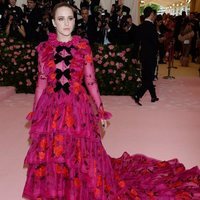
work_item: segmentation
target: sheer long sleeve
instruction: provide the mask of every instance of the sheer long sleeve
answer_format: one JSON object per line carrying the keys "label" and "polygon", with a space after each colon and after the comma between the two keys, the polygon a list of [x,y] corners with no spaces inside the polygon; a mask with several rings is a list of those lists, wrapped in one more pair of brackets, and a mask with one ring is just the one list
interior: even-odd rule
{"label": "sheer long sleeve", "polygon": [[36,87],[33,106],[32,112],[29,113],[27,117],[28,120],[32,120],[32,116],[37,106],[39,99],[43,92],[43,91],[46,87],[47,83],[47,79],[43,71],[43,67],[40,56],[38,56],[38,77]]}
{"label": "sheer long sleeve", "polygon": [[85,83],[88,90],[91,96],[94,101],[98,111],[99,118],[102,119],[108,119],[112,117],[111,113],[104,111],[103,104],[101,99],[100,94],[98,87],[98,86],[95,75],[95,71],[93,62],[93,58],[91,50],[89,50],[89,52],[85,57],[86,63],[84,69],[84,73]]}
{"label": "sheer long sleeve", "polygon": [[39,99],[42,94],[44,89],[46,88],[47,82],[46,76],[44,75],[45,74],[39,71],[38,76],[37,84],[35,94],[33,107],[33,111],[35,110]]}

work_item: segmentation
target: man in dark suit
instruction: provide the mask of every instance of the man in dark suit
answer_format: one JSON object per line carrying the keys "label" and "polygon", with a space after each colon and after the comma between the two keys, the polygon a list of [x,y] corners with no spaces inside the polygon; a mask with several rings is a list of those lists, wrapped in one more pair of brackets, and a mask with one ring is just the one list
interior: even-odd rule
{"label": "man in dark suit", "polygon": [[93,17],[97,11],[96,9],[99,5],[100,4],[100,0],[81,0],[80,7],[80,8],[87,7],[90,12],[90,13]]}
{"label": "man in dark suit", "polygon": [[87,7],[82,7],[81,10],[81,16],[82,18],[77,21],[77,24],[75,30],[76,34],[80,35],[80,36],[89,40],[90,44],[92,44],[96,41],[97,37],[97,27],[96,23],[94,19],[95,18],[90,15],[89,16],[89,11]]}
{"label": "man in dark suit", "polygon": [[[157,97],[154,84],[153,84],[155,69],[157,65],[158,42],[158,37],[156,27],[154,23],[154,22],[156,18],[156,11],[154,10],[150,7],[146,7],[144,10],[144,15],[145,19],[143,23],[139,25],[137,37],[139,41],[139,43],[141,47],[140,55],[141,67],[142,67],[141,71],[142,85],[136,92],[133,96],[133,98],[138,105],[142,105],[140,102],[140,100],[147,90],[150,92],[151,98],[151,102],[155,102],[159,100]],[[137,53],[139,49],[139,44],[138,46],[135,50]],[[133,62],[136,62],[135,58]]]}
{"label": "man in dark suit", "polygon": [[37,29],[39,25],[39,21],[40,23],[42,20],[42,14],[41,9],[38,8],[36,0],[27,0],[27,6],[23,7],[25,8],[24,11],[25,15],[24,19],[25,23],[24,24],[26,33],[26,37],[27,41],[35,42],[37,43],[40,41],[37,41]]}
{"label": "man in dark suit", "polygon": [[134,24],[132,20],[132,16],[130,15],[126,15],[124,16],[123,17],[121,21],[120,28],[120,29],[118,37],[118,44],[127,45],[132,44],[136,45],[134,44],[138,41],[136,41],[137,37],[136,39],[137,29],[138,27]]}

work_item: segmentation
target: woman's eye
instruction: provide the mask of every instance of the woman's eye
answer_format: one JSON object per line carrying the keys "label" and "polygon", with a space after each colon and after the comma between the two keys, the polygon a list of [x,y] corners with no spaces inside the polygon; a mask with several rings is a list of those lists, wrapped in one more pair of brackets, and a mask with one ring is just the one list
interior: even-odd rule
{"label": "woman's eye", "polygon": [[69,17],[69,19],[71,22],[74,18],[75,17]]}
{"label": "woman's eye", "polygon": [[62,18],[58,18],[59,21],[62,21],[64,19]]}

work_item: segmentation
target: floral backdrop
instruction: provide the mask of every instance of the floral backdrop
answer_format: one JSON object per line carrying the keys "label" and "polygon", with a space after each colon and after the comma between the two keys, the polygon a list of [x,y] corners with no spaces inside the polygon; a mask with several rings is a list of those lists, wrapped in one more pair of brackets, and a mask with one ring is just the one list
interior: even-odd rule
{"label": "floral backdrop", "polygon": [[[94,63],[96,71],[96,76],[100,91],[102,95],[131,95],[136,89],[140,83],[140,75],[139,66],[133,64],[131,58],[131,54],[132,46],[103,45],[96,44],[92,47],[93,51]],[[0,85],[5,86],[15,86],[17,93],[34,93],[36,85],[37,75],[37,55],[34,44],[20,41],[16,41],[11,38],[8,38],[4,35],[0,35]]]}

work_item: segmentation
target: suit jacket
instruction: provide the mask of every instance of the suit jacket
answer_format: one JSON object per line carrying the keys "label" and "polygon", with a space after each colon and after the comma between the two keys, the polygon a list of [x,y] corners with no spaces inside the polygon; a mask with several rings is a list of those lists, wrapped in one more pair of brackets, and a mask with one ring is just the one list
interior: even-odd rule
{"label": "suit jacket", "polygon": [[100,0],[92,0],[90,4],[89,3],[88,1],[83,0],[80,4],[80,8],[85,7],[90,8],[91,14],[94,15],[95,11],[95,7],[98,6],[99,6],[100,2]]}
{"label": "suit jacket", "polygon": [[157,32],[156,27],[152,22],[148,21],[144,21],[143,23],[139,25],[137,37],[141,47],[140,56],[141,63],[142,62],[147,60],[150,61],[155,61],[156,58],[157,60],[158,46],[159,42],[158,41],[158,36]]}
{"label": "suit jacket", "polygon": [[[93,17],[90,15],[88,19],[87,23],[84,22],[82,18],[77,21],[76,29],[75,32],[82,37],[87,38],[89,40],[90,44],[92,44],[96,41],[97,35],[97,27]],[[81,34],[79,34],[79,30],[81,30]]]}

